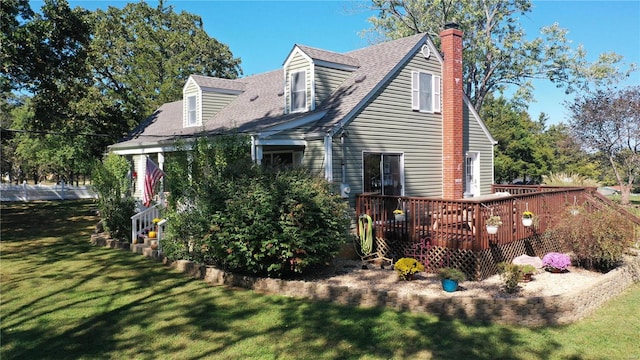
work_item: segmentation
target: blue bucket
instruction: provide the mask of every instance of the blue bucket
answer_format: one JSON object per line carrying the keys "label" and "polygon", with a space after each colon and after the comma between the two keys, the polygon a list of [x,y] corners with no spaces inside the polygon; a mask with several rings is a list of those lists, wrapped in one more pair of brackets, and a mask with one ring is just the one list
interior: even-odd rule
{"label": "blue bucket", "polygon": [[454,292],[457,290],[458,286],[458,281],[450,279],[443,279],[441,280],[442,286],[444,291],[449,292]]}

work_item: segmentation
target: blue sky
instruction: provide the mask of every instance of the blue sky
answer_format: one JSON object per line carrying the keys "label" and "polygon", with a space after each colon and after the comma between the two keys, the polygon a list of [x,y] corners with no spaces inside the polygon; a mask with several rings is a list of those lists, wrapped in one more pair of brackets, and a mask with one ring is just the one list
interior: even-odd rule
{"label": "blue sky", "polygon": [[[210,36],[229,46],[234,56],[242,58],[241,66],[245,76],[279,68],[292,48],[296,43],[337,52],[345,52],[368,46],[370,42],[359,33],[370,27],[368,18],[377,14],[363,9],[371,2],[365,1],[302,1],[298,0],[280,1],[218,1],[166,0],[166,4],[174,6],[177,12],[184,10],[202,17],[205,29]],[[534,10],[521,19],[521,23],[530,38],[538,36],[540,27],[558,22],[560,26],[569,30],[568,37],[576,47],[581,44],[586,48],[590,62],[595,60],[600,53],[615,52],[624,56],[624,62],[640,64],[640,0],[563,1],[533,0]],[[529,105],[529,114],[536,120],[541,111],[550,115],[550,124],[565,121],[566,112],[563,102],[572,99],[553,85],[543,81],[536,81],[536,102]],[[68,0],[72,7],[79,6],[92,10],[110,6],[123,7],[128,1],[86,0],[82,1]],[[640,85],[640,72],[636,72],[626,85]],[[34,10],[40,8],[42,1],[30,1]],[[152,6],[157,6],[157,1],[147,1]]]}

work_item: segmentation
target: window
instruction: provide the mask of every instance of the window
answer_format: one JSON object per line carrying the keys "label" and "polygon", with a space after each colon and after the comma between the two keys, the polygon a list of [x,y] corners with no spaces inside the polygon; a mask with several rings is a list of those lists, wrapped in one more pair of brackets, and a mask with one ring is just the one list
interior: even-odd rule
{"label": "window", "polygon": [[190,126],[197,125],[197,118],[196,113],[197,115],[196,106],[196,96],[191,96],[187,97],[187,125]]}
{"label": "window", "polygon": [[383,195],[402,196],[404,177],[402,166],[402,155],[398,154],[368,153],[363,153],[363,186],[364,192],[374,192]]}
{"label": "window", "polygon": [[291,96],[291,112],[306,110],[306,75],[305,71],[299,71],[291,74],[290,78]]}
{"label": "window", "polygon": [[425,72],[413,71],[412,74],[412,109],[427,112],[440,112],[440,76],[430,74]]}
{"label": "window", "polygon": [[302,161],[302,151],[270,151],[263,153],[262,164],[268,167],[283,168],[289,168],[301,165]]}

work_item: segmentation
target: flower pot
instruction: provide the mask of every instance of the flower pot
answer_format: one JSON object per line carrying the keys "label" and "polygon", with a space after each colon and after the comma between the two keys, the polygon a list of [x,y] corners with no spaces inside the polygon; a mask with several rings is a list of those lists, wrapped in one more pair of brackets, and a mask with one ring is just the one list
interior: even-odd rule
{"label": "flower pot", "polygon": [[533,219],[531,218],[522,218],[522,223],[525,227],[529,227],[532,226],[533,222]]}
{"label": "flower pot", "polygon": [[457,291],[458,285],[458,281],[450,279],[442,279],[441,282],[443,290],[447,292],[453,292]]}
{"label": "flower pot", "polygon": [[486,229],[488,234],[496,234],[498,230],[498,226],[492,225],[486,225]]}
{"label": "flower pot", "polygon": [[395,221],[405,221],[405,214],[395,214]]}
{"label": "flower pot", "polygon": [[533,274],[531,273],[524,273],[522,277],[522,282],[530,282],[533,278]]}

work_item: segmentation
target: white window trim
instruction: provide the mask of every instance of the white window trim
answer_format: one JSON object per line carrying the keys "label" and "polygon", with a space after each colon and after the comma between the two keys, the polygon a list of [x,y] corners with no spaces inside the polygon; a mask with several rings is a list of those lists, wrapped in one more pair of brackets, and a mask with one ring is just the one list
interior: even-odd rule
{"label": "white window trim", "polygon": [[[411,71],[411,102],[412,110],[429,113],[441,113],[441,76],[424,71]],[[420,100],[420,82],[419,80],[420,74],[427,74],[431,76],[432,96],[432,109],[421,109]]]}
{"label": "white window trim", "polygon": [[[196,95],[190,95],[188,96],[187,97],[187,117],[186,122],[187,126],[197,126],[198,124],[198,96]],[[191,107],[191,99],[193,99],[193,110]],[[191,117],[191,113],[193,113],[193,120]]]}
{"label": "white window trim", "polygon": [[[290,111],[291,113],[298,112],[302,112],[308,110],[308,105],[307,82],[307,75],[306,70],[300,70],[298,71],[292,71],[289,75],[289,97]],[[294,95],[294,75],[301,73],[304,79],[304,103],[303,107],[299,108],[294,108],[293,93]]]}
{"label": "white window trim", "polygon": [[328,135],[324,137],[324,152],[325,174],[325,179],[330,182],[333,182],[333,146],[332,137]]}
{"label": "white window trim", "polygon": [[465,187],[464,191],[467,192],[468,188],[468,175],[467,177],[468,170],[467,161],[471,158],[474,166],[472,168],[473,173],[470,175],[476,180],[475,184],[471,190],[474,196],[479,196],[481,187],[480,169],[481,153],[477,151],[467,151],[465,155],[465,182],[464,187]]}
{"label": "white window trim", "polygon": [[364,191],[365,187],[365,180],[364,159],[367,154],[378,154],[382,156],[388,156],[392,155],[395,156],[399,156],[399,179],[401,186],[401,196],[405,196],[406,183],[405,182],[405,152],[396,152],[374,151],[366,150],[361,152],[361,191]]}

